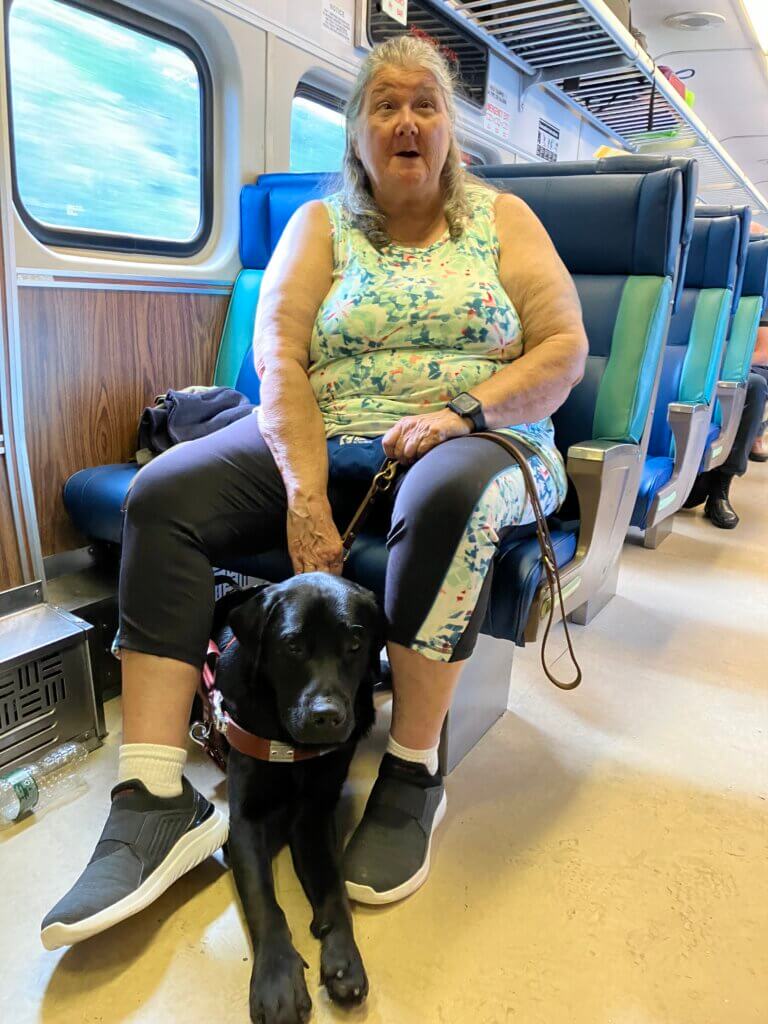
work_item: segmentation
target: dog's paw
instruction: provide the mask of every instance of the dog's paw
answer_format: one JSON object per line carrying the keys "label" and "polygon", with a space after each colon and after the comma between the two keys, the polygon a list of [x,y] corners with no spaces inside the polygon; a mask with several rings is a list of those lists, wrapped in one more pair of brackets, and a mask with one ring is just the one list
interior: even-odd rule
{"label": "dog's paw", "polygon": [[323,941],[321,956],[321,982],[325,985],[331,999],[336,1002],[347,1005],[361,1004],[366,998],[368,993],[368,981],[361,957],[352,936],[333,931]]}
{"label": "dog's paw", "polygon": [[312,1004],[304,977],[304,971],[307,965],[294,949],[287,952],[268,952],[258,957],[251,976],[250,995],[250,1013],[253,1024],[304,1024],[310,1017]]}

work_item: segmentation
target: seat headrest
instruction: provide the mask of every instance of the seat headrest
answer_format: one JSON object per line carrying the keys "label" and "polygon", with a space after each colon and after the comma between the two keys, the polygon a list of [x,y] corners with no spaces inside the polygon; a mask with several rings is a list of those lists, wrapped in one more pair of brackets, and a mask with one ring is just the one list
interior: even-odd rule
{"label": "seat headrest", "polygon": [[541,162],[473,167],[471,172],[481,177],[496,178],[567,176],[586,174],[645,174],[669,168],[677,168],[683,176],[683,219],[681,241],[685,246],[689,243],[692,235],[696,199],[698,188],[698,162],[692,158],[671,157],[666,155],[652,156],[627,155],[580,161],[566,161],[557,163]]}
{"label": "seat headrest", "polygon": [[[534,178],[496,181],[498,188],[520,195],[541,219],[571,273],[673,276],[679,242],[682,213],[682,180],[679,170],[670,168],[646,174],[589,176]],[[247,185],[241,191],[241,261],[246,268],[263,270],[289,218],[302,203],[336,192],[341,182],[335,174],[262,174],[255,185]],[[611,234],[595,226],[611,224]]]}
{"label": "seat headrest", "polygon": [[516,194],[530,206],[543,223],[571,274],[650,275],[674,277],[680,243],[682,219],[682,174],[677,168],[667,168],[648,173],[634,174],[550,175],[539,177],[522,176],[490,179],[500,190]]}
{"label": "seat headrest", "polygon": [[731,216],[738,218],[740,229],[740,235],[738,245],[736,275],[734,286],[733,311],[735,310],[741,297],[750,235],[750,229],[752,214],[750,207],[746,206],[711,206],[704,205],[696,207],[696,218],[718,218]]}
{"label": "seat headrest", "polygon": [[264,269],[282,232],[293,213],[304,203],[312,199],[319,199],[338,190],[340,186],[339,175],[319,173],[276,173],[261,175],[255,185],[247,185],[242,188],[240,200],[240,256],[243,267],[247,269]]}
{"label": "seat headrest", "polygon": [[756,296],[762,298],[764,309],[768,296],[768,237],[762,236],[756,236],[749,242],[746,263],[746,267],[742,292],[742,296]]}
{"label": "seat headrest", "polygon": [[701,217],[696,218],[687,267],[685,283],[686,289],[723,288],[733,288],[736,280],[738,248],[740,241],[740,220],[733,216],[724,216],[719,218]]}

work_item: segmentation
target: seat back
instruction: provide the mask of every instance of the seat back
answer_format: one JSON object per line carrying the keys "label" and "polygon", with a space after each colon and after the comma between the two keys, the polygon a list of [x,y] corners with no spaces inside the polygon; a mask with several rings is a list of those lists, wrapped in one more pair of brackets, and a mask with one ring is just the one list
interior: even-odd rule
{"label": "seat back", "polygon": [[669,457],[672,452],[672,437],[667,418],[669,403],[676,402],[710,405],[721,364],[736,277],[740,226],[736,216],[715,218],[696,218],[680,307],[672,318],[665,350],[648,451],[649,455]]}
{"label": "seat back", "polygon": [[[678,261],[682,226],[682,175],[679,169],[670,167],[644,173],[499,177],[491,180],[496,187],[520,196],[538,215],[576,284],[590,347],[584,377],[554,417],[556,442],[564,455],[572,444],[596,438],[641,445],[650,411],[656,375],[668,323],[673,280]],[[598,226],[610,224],[610,233]]]}
{"label": "seat back", "polygon": [[252,360],[253,327],[263,274],[275,246],[290,217],[303,203],[330,194],[339,188],[339,179],[335,175],[309,173],[305,174],[263,174],[256,184],[242,187],[240,199],[240,256],[243,267],[235,283],[224,327],[214,375],[214,385],[234,387],[258,405],[260,395],[259,382]]}
{"label": "seat back", "polygon": [[681,297],[693,227],[698,187],[698,163],[695,159],[666,156],[638,156],[628,155],[581,161],[519,163],[507,165],[489,165],[473,168],[472,173],[482,177],[494,179],[548,176],[572,176],[598,174],[643,174],[669,168],[676,168],[681,172],[683,183],[683,214],[673,310],[677,309]]}
{"label": "seat back", "polygon": [[[646,173],[596,176],[534,178],[496,181],[497,187],[520,195],[539,216],[577,284],[590,343],[587,373],[555,418],[557,442],[564,453],[573,442],[597,438],[641,443],[667,323],[682,224],[682,174],[676,167]],[[303,203],[336,190],[339,179],[323,174],[266,174],[241,192],[241,257],[245,268],[237,280],[217,362],[215,383],[235,387],[258,402],[258,385],[250,352],[256,304],[263,270],[290,216]],[[613,225],[612,237],[594,240],[594,225],[604,219]]]}
{"label": "seat back", "polygon": [[768,238],[753,236],[748,245],[741,296],[733,322],[720,377],[723,381],[745,382],[749,373],[760,321],[768,303]]}
{"label": "seat back", "polygon": [[695,208],[695,218],[712,218],[733,217],[737,218],[739,227],[739,236],[737,244],[736,275],[734,283],[731,316],[736,314],[741,296],[746,266],[752,216],[751,208],[747,206],[730,206],[700,205]]}

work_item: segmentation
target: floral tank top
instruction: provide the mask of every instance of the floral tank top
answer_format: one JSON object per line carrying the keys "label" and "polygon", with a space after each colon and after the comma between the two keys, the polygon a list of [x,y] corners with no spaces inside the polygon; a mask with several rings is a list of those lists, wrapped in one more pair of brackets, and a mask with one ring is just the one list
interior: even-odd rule
{"label": "floral tank top", "polygon": [[[453,241],[448,234],[423,249],[390,244],[379,253],[350,221],[338,193],[323,200],[331,221],[333,249],[333,283],[317,313],[311,340],[309,378],[324,420],[327,438],[348,435],[368,438],[386,433],[401,417],[439,411],[455,394],[473,389],[523,353],[521,322],[498,276],[499,246],[494,220],[495,193],[482,186],[467,187],[473,212],[460,239]],[[561,501],[567,488],[564,464],[555,446],[551,419],[515,425],[502,429],[535,449],[553,474]]]}

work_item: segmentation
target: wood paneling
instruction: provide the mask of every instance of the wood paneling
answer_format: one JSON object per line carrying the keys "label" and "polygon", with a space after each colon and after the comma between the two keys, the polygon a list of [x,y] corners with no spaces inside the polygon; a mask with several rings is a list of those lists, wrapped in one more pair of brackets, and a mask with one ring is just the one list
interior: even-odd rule
{"label": "wood paneling", "polygon": [[93,465],[127,461],[134,456],[137,425],[142,409],[169,388],[210,382],[228,301],[228,296],[45,288],[19,289],[20,323],[28,449],[44,556],[82,546],[86,541],[72,528],[61,498],[63,484],[74,471]]}
{"label": "wood paneling", "polygon": [[0,456],[0,591],[21,585],[24,581],[19,556],[11,505],[9,485],[6,473],[4,457]]}

